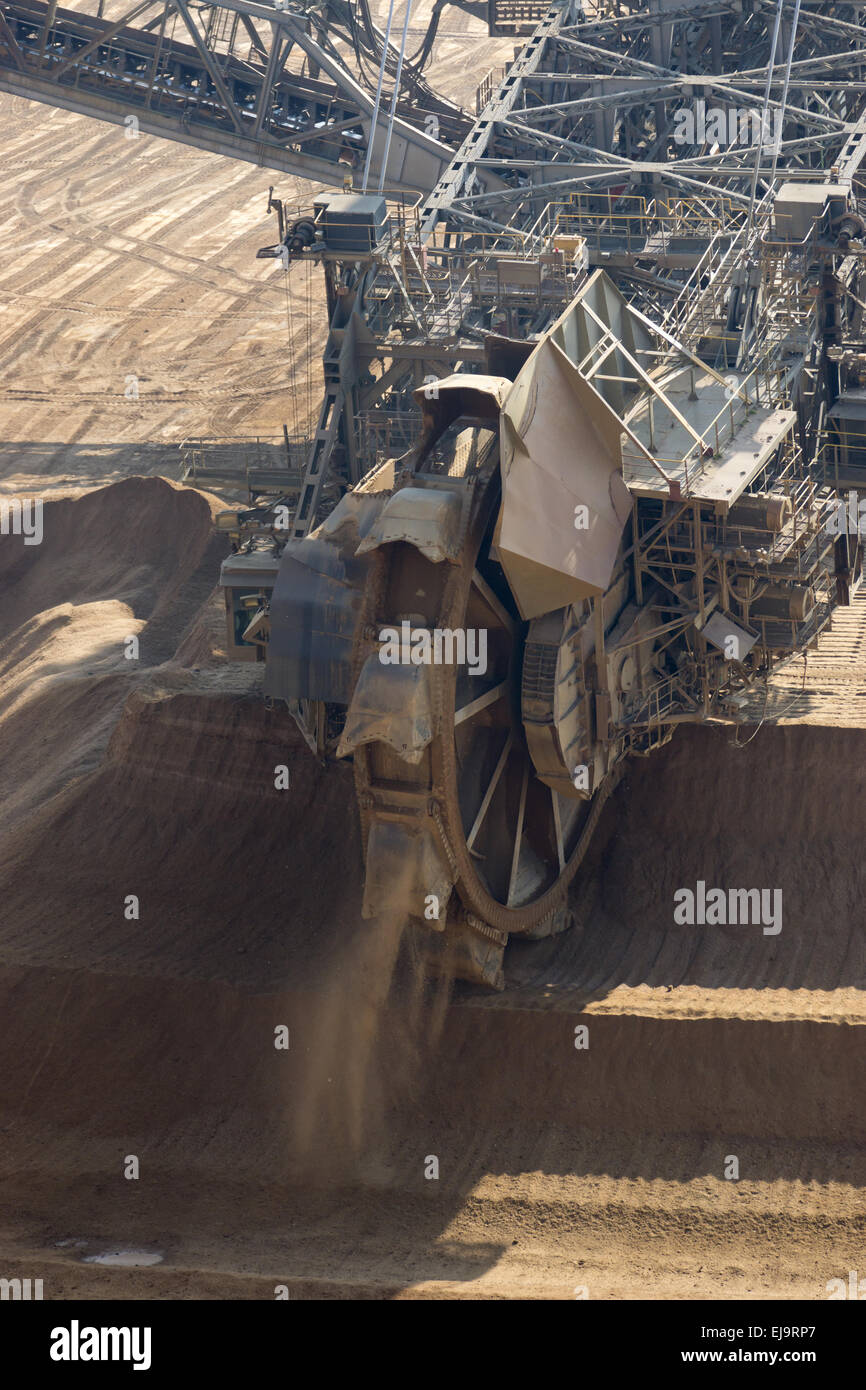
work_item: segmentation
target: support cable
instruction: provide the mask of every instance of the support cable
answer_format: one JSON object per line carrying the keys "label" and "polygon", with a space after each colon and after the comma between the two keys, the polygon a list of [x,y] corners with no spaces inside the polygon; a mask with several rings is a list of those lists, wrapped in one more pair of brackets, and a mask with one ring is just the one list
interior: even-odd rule
{"label": "support cable", "polygon": [[[762,109],[761,124],[762,134],[766,127],[766,121],[768,116],[774,66],[784,0],[778,0],[767,72]],[[762,141],[759,140],[756,151],[755,160],[751,183],[748,217],[744,248],[748,253],[752,230],[757,187],[762,151]]]}
{"label": "support cable", "polygon": [[412,0],[406,0],[406,7],[396,73],[388,119],[383,157],[381,163],[378,191],[382,195],[384,186],[399,93],[403,63],[405,52],[412,5]]}
{"label": "support cable", "polygon": [[801,0],[796,0],[786,67],[781,103],[778,120],[778,127],[774,143],[774,151],[771,178],[771,188],[775,180],[778,159],[781,148],[785,111],[788,95],[789,85],[801,4]]}
{"label": "support cable", "polygon": [[295,348],[295,338],[293,316],[292,300],[289,283],[289,274],[288,265],[284,263],[283,267],[286,309],[287,335],[288,339],[291,376],[291,389],[290,394],[292,406],[294,432],[296,437],[300,435],[295,374],[297,369],[297,358]]}
{"label": "support cable", "polygon": [[382,88],[386,65],[394,8],[394,0],[390,0],[388,17],[373,111],[371,117],[370,131],[364,167],[361,192],[366,193],[373,147],[381,99]]}

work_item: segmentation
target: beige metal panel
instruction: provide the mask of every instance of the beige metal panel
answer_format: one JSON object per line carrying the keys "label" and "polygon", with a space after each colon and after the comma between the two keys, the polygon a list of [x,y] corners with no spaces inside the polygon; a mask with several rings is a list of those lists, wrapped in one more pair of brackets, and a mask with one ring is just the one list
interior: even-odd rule
{"label": "beige metal panel", "polygon": [[619,425],[606,404],[549,337],[539,344],[517,378],[501,415],[500,436],[503,496],[495,537],[496,550],[524,620],[606,590],[612,574],[623,527],[631,512],[631,499],[620,474]]}
{"label": "beige metal panel", "polygon": [[465,373],[456,373],[413,391],[413,398],[422,410],[425,432],[437,434],[458,417],[496,420],[512,385],[511,381],[504,377]]}

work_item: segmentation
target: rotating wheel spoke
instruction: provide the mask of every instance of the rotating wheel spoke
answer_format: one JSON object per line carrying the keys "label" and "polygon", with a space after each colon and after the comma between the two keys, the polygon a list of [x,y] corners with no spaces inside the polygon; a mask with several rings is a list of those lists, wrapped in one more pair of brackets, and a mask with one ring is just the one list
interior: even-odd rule
{"label": "rotating wheel spoke", "polygon": [[471,850],[479,833],[503,772],[514,742],[513,730],[509,729],[501,754],[489,782],[476,817],[466,839],[467,848]]}
{"label": "rotating wheel spoke", "polygon": [[472,582],[486,605],[496,617],[499,623],[512,638],[515,636],[515,622],[501,601],[477,569],[474,569],[472,578]]}
{"label": "rotating wheel spoke", "polygon": [[509,681],[501,681],[496,685],[456,711],[454,715],[454,725],[457,726],[474,717],[499,700],[503,698],[508,689]]}
{"label": "rotating wheel spoke", "polygon": [[513,902],[519,874],[521,846],[522,846],[526,801],[529,778],[529,762],[525,759],[523,769],[518,814],[508,887],[506,906],[510,907]]}
{"label": "rotating wheel spoke", "polygon": [[565,867],[565,856],[558,793],[551,787],[550,794],[553,817],[557,856],[559,871],[562,872]]}

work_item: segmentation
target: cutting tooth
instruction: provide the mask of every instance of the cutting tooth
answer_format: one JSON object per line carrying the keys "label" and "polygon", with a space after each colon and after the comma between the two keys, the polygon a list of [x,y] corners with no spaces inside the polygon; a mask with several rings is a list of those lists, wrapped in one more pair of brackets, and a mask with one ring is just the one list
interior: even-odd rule
{"label": "cutting tooth", "polygon": [[405,487],[389,498],[369,532],[359,543],[356,554],[362,556],[375,549],[401,542],[411,544],[433,563],[440,563],[444,560],[457,561],[461,545],[463,508],[467,495],[465,491]]}
{"label": "cutting tooth", "polygon": [[365,743],[382,742],[392,748],[403,760],[412,765],[419,763],[434,734],[431,669],[429,665],[384,665],[376,652],[367,658],[360,673],[337,750],[337,756],[345,756]]}
{"label": "cutting tooth", "polygon": [[408,823],[397,820],[373,819],[367,841],[365,885],[362,916],[367,918],[400,913],[418,918],[435,931],[443,931],[454,881],[453,875],[437,846],[432,829],[422,823]]}
{"label": "cutting tooth", "polygon": [[441,978],[465,980],[496,991],[504,990],[504,954],[508,936],[464,912],[455,898],[447,919],[445,931],[436,938],[416,930],[417,944],[424,954],[430,973]]}

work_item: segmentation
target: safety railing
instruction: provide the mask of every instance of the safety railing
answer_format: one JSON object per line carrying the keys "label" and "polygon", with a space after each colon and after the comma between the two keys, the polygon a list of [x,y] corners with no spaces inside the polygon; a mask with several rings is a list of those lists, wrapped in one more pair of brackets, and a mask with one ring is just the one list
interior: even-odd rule
{"label": "safety railing", "polygon": [[179,445],[182,480],[200,484],[226,484],[243,488],[252,493],[273,490],[290,490],[300,485],[310,442],[305,436],[291,436],[286,432],[280,435],[268,435],[221,437],[189,437]]}
{"label": "safety railing", "polygon": [[357,420],[361,456],[372,466],[387,459],[399,458],[413,446],[420,435],[422,423],[420,410],[407,411],[370,411],[362,413]]}

